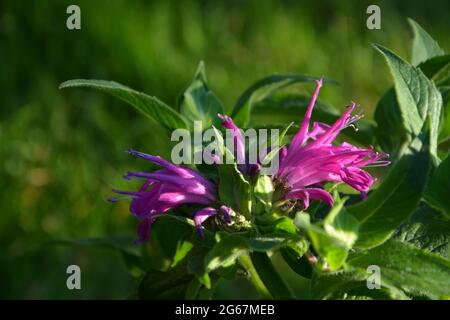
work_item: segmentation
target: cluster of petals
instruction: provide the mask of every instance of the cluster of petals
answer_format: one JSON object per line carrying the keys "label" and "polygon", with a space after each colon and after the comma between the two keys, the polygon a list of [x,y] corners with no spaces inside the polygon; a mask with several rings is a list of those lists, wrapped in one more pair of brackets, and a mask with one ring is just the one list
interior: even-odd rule
{"label": "cluster of petals", "polygon": [[[138,191],[131,191],[113,190],[115,193],[132,197],[130,208],[131,213],[137,217],[140,221],[137,229],[138,239],[138,243],[149,239],[151,224],[161,215],[180,206],[186,204],[203,205],[207,207],[198,210],[194,215],[194,220],[200,236],[203,237],[203,231],[201,225],[206,219],[216,214],[220,211],[224,214],[226,221],[230,220],[228,208],[223,206],[218,210],[211,207],[217,200],[217,188],[212,182],[194,170],[182,166],[176,165],[158,156],[151,155],[129,149],[129,153],[149,161],[162,167],[162,169],[150,173],[144,172],[128,172],[124,179],[140,178],[146,181],[144,183]],[[109,200],[115,202],[123,198],[114,198]]]}
{"label": "cluster of petals", "polygon": [[372,148],[360,148],[346,142],[339,144],[333,144],[338,134],[362,116],[352,114],[355,108],[355,103],[352,103],[336,122],[331,125],[318,122],[314,122],[310,131],[312,112],[323,81],[318,79],[314,93],[298,130],[288,147],[283,147],[280,152],[280,166],[275,178],[284,184],[286,191],[285,199],[303,201],[304,208],[308,207],[311,200],[321,200],[332,206],[333,198],[323,187],[324,182],[338,182],[345,183],[361,193],[364,199],[376,179],[362,169],[363,167],[388,165],[389,161],[384,160],[388,155],[376,151]]}

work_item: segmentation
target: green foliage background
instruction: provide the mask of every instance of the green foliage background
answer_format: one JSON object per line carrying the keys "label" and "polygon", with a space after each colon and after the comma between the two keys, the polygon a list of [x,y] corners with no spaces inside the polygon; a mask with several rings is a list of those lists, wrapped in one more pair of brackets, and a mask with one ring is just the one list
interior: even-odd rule
{"label": "green foliage background", "polygon": [[[165,131],[116,99],[96,92],[80,90],[58,91],[58,84],[68,79],[85,78],[116,80],[133,88],[157,96],[171,106],[192,79],[198,61],[205,60],[210,85],[229,111],[237,97],[248,85],[268,74],[291,72],[325,76],[339,82],[341,86],[326,86],[321,93],[322,99],[342,108],[352,99],[360,103],[369,119],[379,98],[393,82],[380,55],[370,46],[370,42],[381,43],[409,60],[411,33],[405,18],[414,17],[448,52],[448,1],[375,1],[381,8],[382,30],[366,29],[366,9],[373,1],[113,1],[20,1],[5,0],[0,2],[0,288],[0,298],[126,298],[133,288],[136,280],[130,275],[119,253],[108,246],[91,246],[85,243],[68,246],[54,240],[120,235],[134,237],[135,220],[130,217],[126,203],[113,205],[107,202],[112,187],[129,188],[120,178],[129,168],[143,168],[143,164],[123,152],[130,147],[150,153],[168,156],[170,151]],[[225,298],[253,297],[247,283],[232,282],[221,285],[216,297]],[[79,31],[69,31],[65,26],[67,5],[76,3],[81,7],[83,28]],[[66,266],[78,263],[83,271],[81,291],[66,290]],[[302,298],[302,282],[297,280],[295,291]]]}

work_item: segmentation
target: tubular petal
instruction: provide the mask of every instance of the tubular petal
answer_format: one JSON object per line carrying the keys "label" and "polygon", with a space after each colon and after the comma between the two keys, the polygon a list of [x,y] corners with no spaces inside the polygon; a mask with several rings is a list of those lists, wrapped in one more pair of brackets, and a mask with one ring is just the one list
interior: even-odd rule
{"label": "tubular petal", "polygon": [[194,218],[194,222],[198,233],[200,238],[203,239],[204,235],[202,227],[202,223],[208,218],[217,214],[217,210],[213,208],[209,207],[200,210],[195,213]]}
{"label": "tubular petal", "polygon": [[319,186],[324,182],[343,182],[360,192],[364,198],[375,179],[368,173],[360,168],[365,166],[376,165],[388,165],[389,161],[384,160],[389,155],[377,152],[371,147],[366,149],[354,146],[346,142],[339,145],[332,144],[339,132],[361,118],[361,115],[351,115],[356,105],[354,101],[336,122],[330,126],[326,124],[315,122],[311,131],[308,130],[313,108],[322,83],[318,82],[316,88],[301,125],[288,148],[284,151],[280,159],[279,170],[275,176],[282,184],[283,189],[288,191],[285,195],[285,199],[302,200],[305,208],[309,206],[311,200],[322,200],[332,207],[333,201],[331,195]]}

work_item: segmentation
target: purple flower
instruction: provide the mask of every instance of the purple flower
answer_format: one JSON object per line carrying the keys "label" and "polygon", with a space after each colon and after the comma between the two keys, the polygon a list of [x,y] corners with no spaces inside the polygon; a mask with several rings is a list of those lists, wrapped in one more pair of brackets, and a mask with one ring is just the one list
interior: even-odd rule
{"label": "purple flower", "polygon": [[[132,197],[130,208],[131,213],[139,218],[140,222],[137,229],[138,237],[137,243],[149,239],[150,227],[157,217],[184,204],[196,204],[209,206],[215,203],[217,199],[216,193],[216,186],[210,181],[195,171],[191,169],[176,165],[158,156],[150,155],[129,149],[130,154],[143,158],[161,166],[163,169],[155,171],[151,173],[143,172],[129,172],[125,177],[126,179],[139,178],[146,180],[139,190],[134,192],[117,190],[113,190],[115,193],[127,195]],[[196,212],[194,220],[199,231],[199,236],[203,236],[201,225],[206,219],[218,212],[213,208],[209,207]],[[109,199],[113,202],[121,200],[121,198]]]}
{"label": "purple flower", "polygon": [[229,116],[219,114],[218,116],[222,121],[221,125],[225,128],[231,131],[231,137],[233,138],[234,150],[233,152],[236,158],[238,164],[245,164],[245,149],[244,138],[240,129],[233,121]]}
{"label": "purple flower", "polygon": [[361,193],[364,199],[372,184],[377,180],[361,168],[368,165],[388,165],[389,161],[382,160],[389,155],[376,152],[371,148],[366,149],[357,147],[345,142],[339,145],[332,144],[339,132],[362,117],[358,115],[352,116],[351,114],[355,107],[354,102],[332,126],[322,123],[314,122],[312,130],[309,130],[312,111],[322,85],[322,80],[318,80],[314,93],[303,120],[298,131],[293,138],[288,148],[283,147],[280,152],[280,166],[275,178],[285,188],[285,199],[292,200],[302,200],[305,209],[309,206],[310,200],[322,200],[332,207],[333,203],[333,197],[322,188],[323,182],[344,182]]}
{"label": "purple flower", "polygon": [[224,218],[227,223],[231,223],[231,216],[235,214],[234,213],[232,209],[228,207],[224,206],[221,206],[219,210],[219,211],[214,208],[210,207],[203,208],[196,212],[195,216],[194,217],[194,222],[196,226],[198,234],[199,234],[200,238],[204,239],[204,232],[203,234],[202,224],[205,220],[213,216],[218,214],[219,212],[223,214]]}

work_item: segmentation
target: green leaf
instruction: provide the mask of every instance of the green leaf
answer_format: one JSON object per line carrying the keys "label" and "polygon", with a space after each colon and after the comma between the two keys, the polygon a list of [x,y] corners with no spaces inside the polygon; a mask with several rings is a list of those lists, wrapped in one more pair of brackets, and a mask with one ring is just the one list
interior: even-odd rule
{"label": "green leaf", "polygon": [[250,213],[252,204],[250,184],[238,169],[236,163],[234,162],[230,164],[229,161],[235,161],[232,151],[228,149],[225,145],[222,134],[213,126],[216,138],[216,142],[218,146],[219,156],[224,162],[218,166],[219,179],[218,188],[220,201],[224,204],[234,209],[239,214],[243,214],[246,218],[250,218]]}
{"label": "green leaf", "polygon": [[227,267],[233,264],[238,257],[249,252],[264,252],[277,249],[287,240],[283,237],[266,237],[246,238],[236,234],[231,234],[219,238],[216,244],[207,255],[205,259],[206,272],[210,272],[220,267]]}
{"label": "green leaf", "polygon": [[[378,125],[376,132],[378,142],[384,150],[391,152],[395,151],[402,143],[408,139],[406,130],[403,127],[401,114],[396,95],[395,90],[391,87],[377,104],[374,117]],[[424,74],[436,84],[442,95],[444,108],[442,109],[443,119],[441,120],[440,129],[439,141],[445,139],[450,134],[450,103],[444,87],[450,83],[450,55],[446,55],[433,58],[419,65]]]}
{"label": "green leaf", "polygon": [[287,134],[293,125],[294,123],[295,122],[291,122],[285,126],[282,131],[278,138],[278,142],[279,146],[282,146],[285,138]]}
{"label": "green leaf", "polygon": [[426,151],[416,151],[412,147],[408,147],[404,152],[402,156],[389,171],[388,175],[381,185],[375,190],[371,192],[366,200],[347,208],[350,213],[359,220],[360,225],[358,239],[356,246],[362,248],[368,248],[376,246],[387,240],[397,227],[402,223],[407,220],[415,209],[421,198],[429,171],[430,163],[430,154]]}
{"label": "green leaf", "polygon": [[271,177],[270,177],[266,175],[262,175],[264,176],[259,176],[256,182],[254,189],[254,194],[257,199],[258,200],[262,203],[265,208],[265,212],[270,212],[270,210],[272,206],[272,198],[274,190],[275,190],[273,184]]}
{"label": "green leaf", "polygon": [[[450,140],[450,88],[448,88],[447,92],[443,93],[444,106],[442,112],[442,119],[440,125],[440,130],[439,141],[441,149],[447,152],[450,150],[449,144]],[[447,144],[447,147],[445,147],[445,144]]]}
{"label": "green leaf", "polygon": [[271,296],[275,299],[287,299],[291,300],[295,298],[295,297],[289,286],[288,286],[275,268],[269,256],[264,252],[252,252],[250,255],[253,264],[264,285],[269,291]]}
{"label": "green leaf", "polygon": [[403,242],[407,242],[427,251],[439,254],[446,258],[450,258],[450,220],[444,219],[440,213],[434,210],[425,204],[421,204],[408,221],[403,224],[396,232],[394,236],[397,239]]}
{"label": "green leaf", "polygon": [[313,270],[311,265],[306,258],[305,253],[308,248],[308,244],[305,240],[301,240],[297,242],[280,248],[280,252],[283,258],[292,270],[301,276],[307,278],[311,278]]}
{"label": "green leaf", "polygon": [[367,283],[367,279],[371,274],[362,269],[350,267],[346,270],[330,273],[315,273],[312,278],[311,285],[311,293],[313,299],[369,299],[384,300],[388,299],[403,300],[410,299],[402,291],[392,286],[384,284],[382,281],[380,289],[368,289]]}
{"label": "green leaf", "polygon": [[[272,126],[277,123],[277,127],[281,127],[285,124],[291,122],[300,123],[304,117],[307,107],[312,97],[301,94],[280,92],[282,93],[276,93],[256,104],[253,109],[251,125],[262,124]],[[351,140],[365,145],[374,143],[373,133],[374,129],[374,125],[368,121],[361,120],[356,123],[357,130],[351,127],[347,128],[342,131],[342,135]],[[316,121],[332,125],[331,124],[338,120],[341,115],[337,109],[322,101],[317,100],[312,115],[312,121]]]}
{"label": "green leaf", "polygon": [[234,161],[234,157],[231,151],[225,145],[222,134],[213,126],[214,133],[216,138],[217,148],[223,161],[223,163],[218,166],[219,178],[218,190],[221,203],[230,207],[238,213],[243,215],[247,218],[250,218],[250,213],[252,204],[250,184],[238,169],[236,163],[229,164],[225,162],[230,160]]}
{"label": "green leaf", "polygon": [[139,250],[137,246],[134,243],[134,238],[130,236],[108,236],[106,237],[85,238],[79,239],[59,239],[46,243],[49,244],[63,244],[67,245],[90,246],[102,246],[109,247],[126,251],[130,253],[138,254]]}
{"label": "green leaf", "polygon": [[[438,256],[419,249],[411,245],[394,240],[390,240],[377,248],[352,255],[348,260],[346,270],[334,273],[315,273],[312,279],[311,288],[313,299],[374,298],[372,299],[411,299],[407,295],[425,297],[437,299],[447,295],[450,289],[450,262]],[[367,282],[372,273],[368,272],[368,266],[376,266],[380,268],[381,289],[368,289]]]}
{"label": "green leaf", "polygon": [[[261,123],[288,123],[293,121],[297,123],[302,119],[311,100],[311,96],[304,94],[289,92],[277,92],[255,104],[253,109],[252,124]],[[337,120],[340,115],[339,111],[332,106],[318,99],[316,101],[312,115],[312,121],[318,121],[326,123],[331,123]]]}
{"label": "green leaf", "polygon": [[149,270],[145,275],[141,281],[138,288],[138,297],[141,299],[153,299],[157,300],[176,299],[183,299],[186,297],[186,293],[195,277],[193,275],[186,272],[186,266],[180,266],[165,272],[154,270]]}
{"label": "green leaf", "polygon": [[191,240],[184,240],[180,242],[179,242],[175,251],[175,252],[171,266],[172,267],[174,267],[186,257],[189,252],[190,252],[194,245]]}
{"label": "green leaf", "polygon": [[144,257],[146,263],[156,269],[165,270],[177,266],[181,261],[185,259],[194,246],[194,241],[197,241],[198,237],[193,226],[181,220],[177,219],[178,217],[172,214],[168,214],[159,217],[152,226],[151,236],[151,240],[144,244],[145,253]]}
{"label": "green leaf", "polygon": [[414,246],[394,240],[390,240],[384,244],[369,251],[357,254],[348,260],[348,264],[356,268],[364,270],[371,265],[376,265],[380,267],[382,283],[389,286],[393,286],[413,295],[424,295],[433,299],[437,299],[446,296],[450,293],[450,261],[439,256],[422,250]]}
{"label": "green leaf", "polygon": [[219,154],[217,155],[222,158],[224,163],[227,158],[228,155],[229,159],[233,160],[235,159],[232,151],[228,149],[225,145],[225,142],[221,133],[215,126],[211,126],[214,132],[215,140]]}
{"label": "green leaf", "polygon": [[438,87],[448,85],[450,84],[450,55],[445,55],[441,56],[438,56],[428,60],[420,64],[419,67],[428,78],[434,81],[434,82]]}
{"label": "green leaf", "polygon": [[219,196],[221,203],[230,207],[239,214],[243,214],[246,218],[250,218],[250,215],[252,203],[250,185],[249,183],[238,169],[236,163],[232,164],[222,164],[218,166],[219,174]]}
{"label": "green leaf", "polygon": [[259,80],[252,85],[247,89],[244,92],[239,98],[234,107],[232,112],[232,116],[237,125],[242,127],[246,127],[250,119],[251,110],[255,104],[269,96],[280,89],[299,82],[304,82],[317,80],[320,78],[301,75],[272,75]]}
{"label": "green leaf", "polygon": [[148,117],[168,129],[188,128],[188,124],[185,118],[166,104],[155,97],[149,96],[141,92],[136,91],[128,87],[113,81],[77,79],[64,82],[59,86],[60,89],[74,87],[84,87],[93,88],[110,94],[124,101],[134,107]]}
{"label": "green leaf", "polygon": [[282,217],[278,219],[277,219],[274,226],[273,231],[273,233],[279,234],[280,233],[285,233],[294,235],[297,234],[297,227],[292,219],[287,217]]}
{"label": "green leaf", "polygon": [[[430,149],[432,154],[436,155],[437,150],[438,132],[440,116],[442,105],[442,98],[434,83],[427,78],[420,69],[412,66],[403,60],[390,50],[380,45],[374,45],[377,50],[383,55],[389,66],[394,79],[395,85],[396,95],[402,121],[401,124],[406,133],[406,140],[411,141],[421,133],[425,125],[430,133]],[[384,127],[384,122],[389,116],[380,117],[379,113],[375,117],[381,131],[392,128],[392,125],[387,128]]]}
{"label": "green leaf", "polygon": [[212,124],[216,125],[220,125],[220,120],[217,116],[218,114],[222,114],[224,111],[222,103],[212,91],[208,88],[206,77],[204,64],[202,60],[199,65],[193,81],[183,95],[183,99],[181,103],[180,111],[182,115],[192,122],[195,121],[202,121],[203,128],[209,128]]}
{"label": "green leaf", "polygon": [[209,272],[218,268],[222,266],[229,266],[234,263],[236,259],[240,256],[248,252],[248,247],[247,243],[243,237],[235,235],[231,235],[219,241],[208,254],[206,257],[206,271]]}
{"label": "green leaf", "polygon": [[417,65],[422,62],[426,61],[436,56],[444,55],[444,52],[433,38],[416,22],[408,17],[408,21],[411,26],[413,31],[414,37],[412,48],[412,56],[411,61],[413,65]]}
{"label": "green leaf", "polygon": [[343,205],[346,200],[338,200],[328,215],[323,222],[323,227],[318,224],[310,224],[310,215],[303,213],[297,213],[295,220],[295,224],[299,227],[306,230],[310,240],[314,248],[320,255],[324,257],[332,270],[337,270],[343,265],[348,255],[349,250],[351,249],[358,236],[358,221],[352,215],[347,212]]}
{"label": "green leaf", "polygon": [[189,258],[187,268],[189,273],[195,275],[200,283],[204,285],[206,288],[210,289],[211,287],[211,280],[208,273],[206,271],[205,273],[204,262],[204,258],[199,256],[194,256]]}
{"label": "green leaf", "polygon": [[428,182],[424,197],[428,204],[439,210],[449,218],[450,218],[450,152],[445,159],[441,162],[433,173],[430,181]]}
{"label": "green leaf", "polygon": [[406,131],[402,124],[403,122],[399,108],[394,88],[391,88],[384,94],[377,104],[374,115],[374,118],[378,125],[376,132],[377,140],[383,150],[395,153],[400,146],[406,141],[407,137]]}

